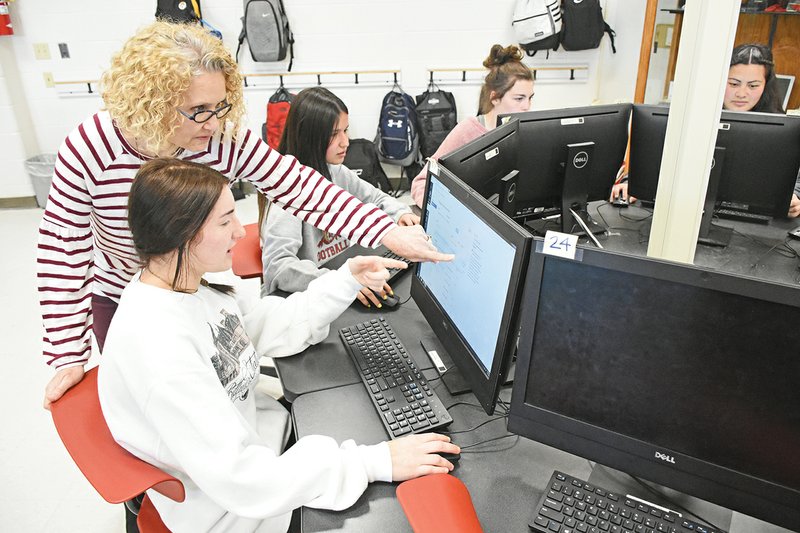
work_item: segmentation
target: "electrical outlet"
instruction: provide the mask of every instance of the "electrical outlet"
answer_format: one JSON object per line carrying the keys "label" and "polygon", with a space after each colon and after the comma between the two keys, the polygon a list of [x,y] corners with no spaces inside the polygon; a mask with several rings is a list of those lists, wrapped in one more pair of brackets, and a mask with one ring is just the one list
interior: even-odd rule
{"label": "electrical outlet", "polygon": [[64,59],[70,58],[70,54],[69,49],[67,43],[58,43],[58,45],[60,53],[61,58]]}
{"label": "electrical outlet", "polygon": [[48,43],[34,43],[33,45],[35,57],[38,60],[47,60],[51,59],[50,51]]}
{"label": "electrical outlet", "polygon": [[44,72],[43,75],[44,80],[46,88],[52,88],[55,86],[53,76],[51,72]]}

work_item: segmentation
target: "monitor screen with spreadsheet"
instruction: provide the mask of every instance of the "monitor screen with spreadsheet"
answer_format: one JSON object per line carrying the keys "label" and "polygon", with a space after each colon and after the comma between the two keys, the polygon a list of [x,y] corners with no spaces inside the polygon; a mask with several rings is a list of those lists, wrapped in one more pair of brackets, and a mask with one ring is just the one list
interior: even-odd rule
{"label": "monitor screen with spreadsheet", "polygon": [[530,234],[443,168],[429,172],[422,221],[423,227],[439,250],[456,255],[452,262],[418,264],[412,283],[412,296],[458,371],[467,382],[488,413],[492,411],[515,347],[517,336],[517,311],[523,275],[532,238]]}

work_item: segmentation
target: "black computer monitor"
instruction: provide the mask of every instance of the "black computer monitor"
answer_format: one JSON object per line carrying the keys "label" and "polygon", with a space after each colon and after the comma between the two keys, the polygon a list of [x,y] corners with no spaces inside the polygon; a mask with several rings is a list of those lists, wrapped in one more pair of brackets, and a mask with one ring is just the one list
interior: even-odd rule
{"label": "black computer monitor", "polygon": [[519,147],[518,121],[511,121],[490,131],[469,143],[439,159],[439,164],[444,166],[465,183],[505,213],[512,217],[516,215],[516,190],[519,173],[517,164]]}
{"label": "black computer monitor", "polygon": [[800,388],[797,381],[800,374],[800,288],[674,263],[579,247],[579,259],[573,260],[533,253],[525,280],[516,371],[508,428],[512,432],[657,483],[800,532]]}
{"label": "black computer monitor", "polygon": [[[631,104],[605,105],[530,112],[499,116],[498,121],[510,116],[519,122],[519,154],[516,163],[520,173],[516,193],[517,216],[529,216],[543,210],[548,214],[555,210],[561,213],[560,230],[567,233],[582,233],[581,229],[570,212],[575,211],[593,232],[603,231],[602,227],[591,220],[586,210],[587,201],[608,199],[617,173],[624,159],[627,145]],[[546,222],[535,221],[527,224],[539,234],[549,228]]]}
{"label": "black computer monitor", "polygon": [[532,238],[530,234],[444,168],[439,166],[437,174],[429,170],[421,224],[439,250],[456,254],[452,262],[417,264],[412,281],[411,294],[436,337],[422,340],[427,353],[435,351],[445,364],[442,380],[452,393],[460,392],[465,386],[472,391],[488,414],[493,412],[499,391],[506,377],[516,346],[518,335],[518,309],[523,277],[527,264]]}
{"label": "black computer monitor", "polygon": [[[699,241],[709,244],[725,244],[727,236],[719,229],[716,236],[710,234],[712,214],[737,218],[757,220],[757,216],[782,218],[787,216],[800,163],[800,117],[763,113],[723,111],[718,129],[715,154]],[[645,201],[655,201],[661,164],[669,111],[669,106],[635,105],[632,116],[629,179],[629,194]]]}

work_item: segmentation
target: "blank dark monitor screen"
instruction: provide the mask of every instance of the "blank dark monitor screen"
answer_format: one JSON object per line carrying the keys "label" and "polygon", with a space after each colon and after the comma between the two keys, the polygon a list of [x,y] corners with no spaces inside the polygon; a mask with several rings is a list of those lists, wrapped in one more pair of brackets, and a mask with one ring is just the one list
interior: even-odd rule
{"label": "blank dark monitor screen", "polygon": [[[786,217],[800,164],[800,117],[762,113],[722,111],[716,146],[726,148],[715,202],[725,207],[773,217]],[[632,113],[629,192],[633,197],[655,202],[669,111],[668,106],[636,105]]]}
{"label": "blank dark monitor screen", "polygon": [[795,530],[800,528],[800,405],[800,327],[800,289],[651,259],[583,249],[579,262],[535,253],[529,265],[521,315],[522,326],[509,430],[646,479]]}
{"label": "blank dark monitor screen", "polygon": [[488,204],[486,200],[469,189],[441,166],[437,173],[429,172],[425,198],[422,225],[439,250],[455,254],[453,262],[418,263],[412,282],[412,296],[444,348],[487,412],[491,413],[516,345],[519,297],[532,237],[509,218]]}
{"label": "blank dark monitor screen", "polygon": [[516,201],[521,214],[533,214],[538,207],[560,207],[567,157],[567,145],[591,142],[595,143],[590,178],[583,186],[589,201],[608,199],[617,173],[624,159],[628,138],[628,132],[631,103],[528,112],[500,116],[499,121],[508,116],[519,120],[519,156],[517,162],[519,173]]}

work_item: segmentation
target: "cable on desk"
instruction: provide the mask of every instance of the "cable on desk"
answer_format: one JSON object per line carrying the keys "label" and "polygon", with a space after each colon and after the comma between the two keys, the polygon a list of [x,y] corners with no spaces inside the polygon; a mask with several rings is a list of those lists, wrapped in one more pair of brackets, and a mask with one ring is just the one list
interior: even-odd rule
{"label": "cable on desk", "polygon": [[399,301],[397,305],[400,306],[401,306],[407,303],[411,298],[411,294],[409,293],[408,297],[405,300]]}
{"label": "cable on desk", "polygon": [[483,409],[480,405],[464,401],[458,401],[446,407],[448,410],[453,407],[460,405],[464,405],[476,408],[477,409],[481,410]]}
{"label": "cable on desk", "polygon": [[[503,439],[510,437],[515,437],[514,443],[509,446],[509,449],[515,446],[519,441],[519,435],[512,433],[508,433],[505,435],[495,437],[474,443],[468,445],[460,446],[462,453],[466,450],[471,448],[491,442]],[[503,450],[474,450],[476,451],[466,452],[467,453],[482,453],[502,451]]]}
{"label": "cable on desk", "polygon": [[448,435],[453,435],[457,434],[466,433],[474,431],[483,426],[491,422],[498,420],[503,420],[507,418],[505,414],[504,416],[500,416],[491,418],[471,428],[463,430],[449,431],[445,430],[441,432]]}
{"label": "cable on desk", "polygon": [[[619,216],[624,220],[637,223],[646,221],[652,218],[653,214],[651,211],[647,211],[648,215],[640,218],[636,218],[625,215],[621,213],[620,214]],[[644,210],[646,209],[644,208],[640,208]]]}
{"label": "cable on desk", "polygon": [[653,494],[669,502],[669,504],[679,509],[695,518],[719,531],[723,531],[723,529],[719,527],[712,522],[681,505],[673,499],[652,487],[639,478],[635,476],[627,474],[640,485]]}
{"label": "cable on desk", "polygon": [[510,414],[510,410],[511,406],[510,403],[505,401],[498,397],[497,401],[497,405],[501,406],[506,417]]}

